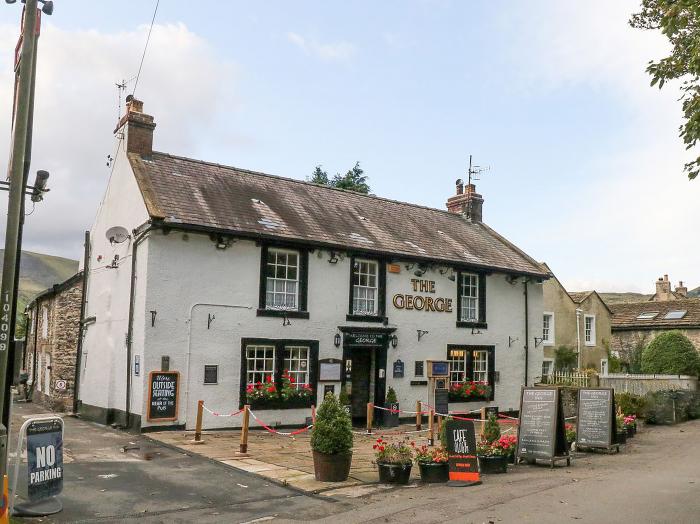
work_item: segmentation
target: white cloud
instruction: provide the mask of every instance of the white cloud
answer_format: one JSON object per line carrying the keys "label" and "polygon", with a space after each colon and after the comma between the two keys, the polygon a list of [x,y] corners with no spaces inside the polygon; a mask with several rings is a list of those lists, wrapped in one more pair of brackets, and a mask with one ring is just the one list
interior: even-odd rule
{"label": "white cloud", "polygon": [[318,58],[325,61],[346,61],[352,58],[356,53],[356,48],[353,44],[343,41],[332,43],[321,43],[312,38],[306,38],[294,32],[287,32],[287,40],[296,46],[307,54]]}
{"label": "white cloud", "polygon": [[[82,232],[90,227],[107,182],[106,156],[114,153],[113,129],[117,120],[117,92],[115,82],[134,77],[146,39],[147,27],[116,33],[104,33],[96,31],[65,31],[48,22],[43,28],[39,43],[32,170],[47,169],[51,174],[49,182],[50,192],[26,221],[24,248],[76,258],[82,254]],[[205,132],[208,140],[217,135],[213,130],[220,122],[220,107],[235,107],[235,73],[231,65],[220,61],[205,40],[192,32],[183,24],[155,25],[136,93],[144,102],[145,111],[154,115],[157,125],[153,146],[159,150],[196,156],[197,146]],[[10,138],[10,120],[13,79],[11,72],[12,52],[17,36],[16,26],[0,25],[0,100],[5,101],[0,108],[0,158],[7,158]],[[5,215],[6,199],[0,195],[1,211]],[[134,86],[133,80],[127,88],[127,94]]]}

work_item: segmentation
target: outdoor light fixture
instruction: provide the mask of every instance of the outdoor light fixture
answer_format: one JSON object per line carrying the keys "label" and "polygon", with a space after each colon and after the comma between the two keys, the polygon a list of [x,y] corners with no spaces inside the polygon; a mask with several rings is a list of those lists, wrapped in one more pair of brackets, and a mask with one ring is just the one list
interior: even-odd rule
{"label": "outdoor light fixture", "polygon": [[481,330],[480,330],[477,328],[472,327],[471,332],[472,335],[477,335],[482,334]]}
{"label": "outdoor light fixture", "polygon": [[328,262],[332,264],[336,264],[337,263],[339,259],[336,252],[335,251],[331,251],[330,254],[330,258],[329,256]]}
{"label": "outdoor light fixture", "polygon": [[43,200],[43,193],[47,192],[46,186],[49,176],[49,172],[44,170],[37,170],[36,177],[32,188],[31,195],[31,201],[36,203]]}
{"label": "outdoor light fixture", "polygon": [[419,264],[417,269],[414,271],[414,275],[419,277],[424,275],[428,269],[428,266],[424,264]]}
{"label": "outdoor light fixture", "polygon": [[397,347],[398,343],[398,338],[395,334],[390,337],[391,346],[395,349]]}
{"label": "outdoor light fixture", "polygon": [[282,327],[291,325],[291,323],[285,312],[283,319]]}
{"label": "outdoor light fixture", "polygon": [[47,15],[51,15],[53,12],[54,5],[52,0],[37,0],[43,4],[41,9],[42,13],[46,14]]}
{"label": "outdoor light fixture", "polygon": [[334,344],[336,348],[339,348],[341,344],[341,335],[338,333],[336,333],[334,337]]}

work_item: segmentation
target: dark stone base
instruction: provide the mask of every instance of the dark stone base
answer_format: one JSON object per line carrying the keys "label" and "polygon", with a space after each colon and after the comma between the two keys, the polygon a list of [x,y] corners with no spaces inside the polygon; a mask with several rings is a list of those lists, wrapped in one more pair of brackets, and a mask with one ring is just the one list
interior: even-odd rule
{"label": "dark stone base", "polygon": [[81,418],[99,423],[105,425],[119,425],[130,430],[141,431],[141,415],[130,414],[127,421],[127,415],[125,411],[113,408],[106,408],[87,404],[80,402],[78,408],[77,415]]}

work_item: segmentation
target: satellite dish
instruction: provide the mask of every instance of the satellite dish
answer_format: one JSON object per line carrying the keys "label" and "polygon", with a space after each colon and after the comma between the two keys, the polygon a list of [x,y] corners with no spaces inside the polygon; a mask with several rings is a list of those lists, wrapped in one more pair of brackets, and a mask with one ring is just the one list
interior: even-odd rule
{"label": "satellite dish", "polygon": [[122,243],[131,237],[127,229],[121,226],[115,226],[108,229],[105,234],[107,239],[110,243]]}

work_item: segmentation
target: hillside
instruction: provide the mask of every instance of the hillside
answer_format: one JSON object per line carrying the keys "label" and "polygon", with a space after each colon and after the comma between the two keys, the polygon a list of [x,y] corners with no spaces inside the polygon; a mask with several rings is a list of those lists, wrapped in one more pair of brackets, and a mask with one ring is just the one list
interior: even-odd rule
{"label": "hillside", "polygon": [[694,289],[688,291],[688,295],[689,297],[700,298],[700,287],[698,287]]}

